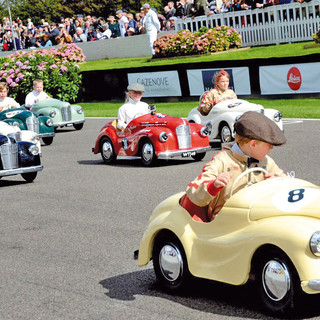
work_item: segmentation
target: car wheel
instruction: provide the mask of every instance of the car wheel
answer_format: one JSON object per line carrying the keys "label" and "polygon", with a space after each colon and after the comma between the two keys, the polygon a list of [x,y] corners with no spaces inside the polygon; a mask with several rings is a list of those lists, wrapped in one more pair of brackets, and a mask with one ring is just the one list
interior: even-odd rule
{"label": "car wheel", "polygon": [[300,281],[297,273],[293,265],[287,256],[280,252],[276,252],[273,254],[267,254],[263,256],[258,264],[257,281],[258,279],[258,294],[264,309],[272,314],[283,315],[292,313],[301,299],[302,292],[300,286]]}
{"label": "car wheel", "polygon": [[81,130],[82,129],[84,124],[82,123],[78,124],[73,124],[74,128],[77,130]]}
{"label": "car wheel", "polygon": [[100,146],[100,150],[103,161],[108,164],[113,163],[116,161],[117,156],[115,153],[113,145],[110,139],[111,138],[105,137],[101,140]]}
{"label": "car wheel", "polygon": [[157,156],[156,158],[154,147],[151,141],[150,140],[146,140],[142,145],[141,152],[141,157],[142,163],[146,166],[151,166],[155,164],[156,164],[157,160]]}
{"label": "car wheel", "polygon": [[205,157],[206,153],[204,152],[202,153],[198,153],[195,155],[191,157],[196,161],[200,161]]}
{"label": "car wheel", "polygon": [[30,172],[32,173],[27,173],[21,174],[21,175],[25,181],[30,182],[31,182],[36,178],[37,174],[37,172]]}
{"label": "car wheel", "polygon": [[42,139],[46,146],[47,145],[51,145],[53,141],[53,137],[43,137]]}
{"label": "car wheel", "polygon": [[168,234],[164,234],[156,237],[152,255],[154,270],[158,280],[163,287],[167,290],[172,292],[177,291],[183,288],[187,283],[190,277],[190,275],[184,250],[179,240],[173,235]]}
{"label": "car wheel", "polygon": [[227,143],[232,141],[235,139],[233,139],[231,130],[228,124],[226,123],[222,123],[219,128],[219,133],[220,139],[222,143]]}

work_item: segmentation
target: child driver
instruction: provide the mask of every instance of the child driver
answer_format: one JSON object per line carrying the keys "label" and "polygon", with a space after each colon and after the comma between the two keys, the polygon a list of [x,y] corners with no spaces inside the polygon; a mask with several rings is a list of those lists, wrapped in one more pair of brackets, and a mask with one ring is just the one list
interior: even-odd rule
{"label": "child driver", "polygon": [[[230,196],[231,187],[238,176],[248,168],[257,167],[261,167],[267,170],[268,175],[261,172],[253,173],[249,174],[247,179],[241,180],[237,186],[236,191],[242,188],[247,184],[248,180],[255,183],[274,176],[286,176],[283,172],[267,154],[276,146],[284,144],[286,139],[283,133],[277,125],[271,120],[263,115],[253,111],[250,111],[243,114],[235,124],[234,127],[236,134],[235,142],[231,146],[225,147],[222,151],[218,153],[204,166],[203,171],[197,178],[188,185],[186,192],[186,201],[190,201],[200,207],[206,207],[208,204],[207,220],[210,222],[221,209]],[[184,206],[183,201],[180,205]]]}

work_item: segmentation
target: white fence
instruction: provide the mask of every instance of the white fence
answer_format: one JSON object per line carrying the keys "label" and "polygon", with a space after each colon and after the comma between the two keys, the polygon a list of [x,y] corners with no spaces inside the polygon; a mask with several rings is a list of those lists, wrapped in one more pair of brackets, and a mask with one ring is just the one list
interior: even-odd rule
{"label": "white fence", "polygon": [[204,26],[209,28],[223,25],[235,28],[242,38],[242,47],[251,46],[286,43],[304,41],[312,41],[312,35],[319,29],[320,19],[320,0],[313,0],[309,2],[300,3],[296,2],[288,4],[280,4],[261,9],[245,10],[212,15],[208,17],[206,16],[198,16],[193,19],[189,18],[184,20],[178,19],[175,24],[177,31],[187,29],[194,32]]}

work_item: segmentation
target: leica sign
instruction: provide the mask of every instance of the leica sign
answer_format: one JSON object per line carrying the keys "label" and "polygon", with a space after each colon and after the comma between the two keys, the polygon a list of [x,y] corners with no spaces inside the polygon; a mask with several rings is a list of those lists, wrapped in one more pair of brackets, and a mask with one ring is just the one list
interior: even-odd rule
{"label": "leica sign", "polygon": [[293,67],[288,71],[287,78],[287,82],[290,88],[295,91],[300,89],[302,83],[302,79],[301,74],[298,68],[297,67]]}

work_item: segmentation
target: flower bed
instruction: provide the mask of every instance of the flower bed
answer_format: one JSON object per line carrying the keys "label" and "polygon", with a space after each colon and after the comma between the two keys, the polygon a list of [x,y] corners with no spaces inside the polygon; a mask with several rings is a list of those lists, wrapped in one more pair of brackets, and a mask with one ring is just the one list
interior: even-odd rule
{"label": "flower bed", "polygon": [[77,63],[85,60],[82,50],[74,44],[69,44],[61,47],[49,49],[26,51],[18,51],[10,55],[0,59],[0,81],[6,81],[10,87],[10,95],[21,103],[23,103],[27,94],[33,90],[33,80],[38,79],[42,79],[44,83],[44,90],[51,96],[60,100],[75,101],[79,91],[81,83],[81,75]]}
{"label": "flower bed", "polygon": [[224,51],[233,48],[239,48],[241,45],[241,37],[235,29],[227,26],[217,26],[217,27],[209,29],[205,27],[200,28],[197,32],[193,33],[188,30],[184,30],[180,31],[176,34],[167,34],[157,39],[154,44],[155,54],[155,58],[178,56],[198,54],[204,54],[212,52]]}

